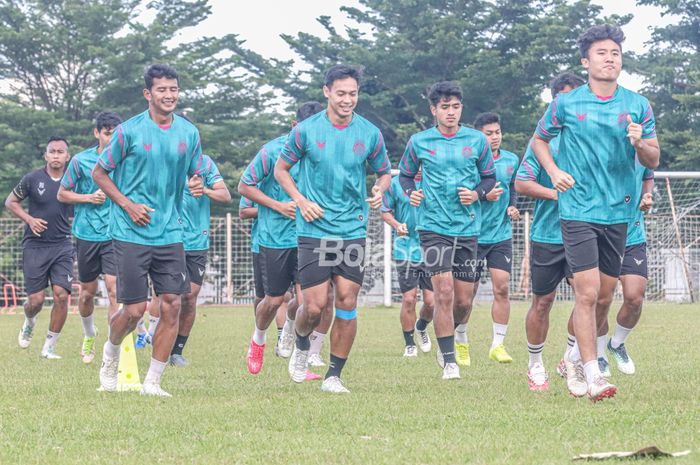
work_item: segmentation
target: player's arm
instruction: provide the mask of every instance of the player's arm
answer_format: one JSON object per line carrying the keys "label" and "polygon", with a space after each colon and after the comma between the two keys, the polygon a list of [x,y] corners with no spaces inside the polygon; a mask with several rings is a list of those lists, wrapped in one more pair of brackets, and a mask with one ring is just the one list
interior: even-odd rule
{"label": "player's arm", "polygon": [[372,152],[367,158],[367,162],[372,170],[377,174],[377,179],[372,189],[372,196],[367,200],[371,208],[376,209],[381,208],[384,193],[390,189],[391,181],[391,163],[388,156],[381,132],[377,130],[376,138]]}
{"label": "player's arm", "polygon": [[658,167],[660,160],[660,147],[656,136],[655,125],[655,121],[652,109],[649,103],[647,103],[645,115],[640,124],[634,122],[631,115],[627,116],[628,125],[627,132],[628,137],[636,152],[640,163],[647,168],[652,170]]}
{"label": "player's arm", "polygon": [[291,198],[296,203],[300,213],[306,222],[310,222],[322,217],[324,213],[323,209],[317,204],[305,198],[298,189],[291,175],[292,166],[301,160],[305,155],[305,135],[297,125],[293,128],[288,137],[284,147],[274,167],[274,175],[276,180],[282,188]]}
{"label": "player's arm", "polygon": [[385,192],[389,189],[391,182],[391,176],[390,172],[379,175],[372,189],[372,197],[368,198],[367,200],[371,208],[376,209],[380,208],[382,205],[382,199]]}
{"label": "player's arm", "polygon": [[411,206],[418,207],[424,198],[423,189],[416,189],[415,178],[420,168],[421,164],[415,153],[412,138],[410,138],[401,160],[399,163],[399,184],[404,191],[409,197]]}
{"label": "player's arm", "polygon": [[548,143],[559,134],[564,127],[564,120],[563,101],[560,99],[561,93],[549,105],[545,113],[539,121],[531,142],[531,147],[536,158],[541,166],[547,173],[551,179],[554,187],[557,191],[562,192],[566,191],[574,185],[575,181],[571,175],[558,168],[555,162]]}
{"label": "player's arm", "polygon": [[256,207],[246,207],[248,208],[243,208],[239,209],[239,218],[242,220],[252,219],[257,218],[258,214],[258,208]]}
{"label": "player's arm", "polygon": [[216,202],[223,203],[230,203],[232,198],[230,192],[228,188],[223,180],[219,180],[210,187],[204,187],[204,194],[212,200]]}
{"label": "player's arm", "polygon": [[551,200],[558,200],[557,190],[553,189],[547,188],[532,180],[525,180],[518,178],[514,184],[515,189],[519,194],[536,199]]}
{"label": "player's arm", "polygon": [[512,219],[510,220],[516,221],[520,219],[520,213],[517,207],[517,198],[518,194],[516,190],[514,185],[516,177],[517,171],[518,170],[514,170],[509,186],[509,194],[510,192],[509,200],[509,204],[507,210],[507,215]]}
{"label": "player's arm", "polygon": [[263,156],[265,149],[263,148],[253,159],[244,172],[238,185],[238,192],[243,196],[258,204],[271,209],[291,219],[295,219],[296,215],[296,203],[293,201],[285,202],[281,202],[270,197],[257,187],[266,177],[273,174],[274,167],[268,165],[269,161],[269,157]]}
{"label": "player's arm", "polygon": [[648,170],[648,174],[645,175],[642,185],[642,194],[640,202],[639,209],[644,212],[648,212],[652,208],[653,204],[653,198],[652,194],[654,185],[654,181],[653,172],[650,170]]}
{"label": "player's arm", "polygon": [[34,234],[38,236],[47,229],[48,224],[44,219],[34,217],[24,210],[21,203],[29,191],[28,181],[25,176],[8,196],[5,202],[5,207],[15,216],[28,225]]}
{"label": "player's arm", "polygon": [[99,189],[91,194],[80,194],[75,192],[71,189],[61,185],[57,194],[57,198],[60,202],[68,204],[90,203],[98,205],[104,203],[106,199],[105,194]]}
{"label": "player's arm", "polygon": [[470,205],[479,200],[488,200],[487,196],[494,188],[501,189],[496,187],[496,175],[491,147],[483,134],[481,144],[482,142],[481,154],[477,162],[477,167],[479,171],[480,179],[479,183],[475,186],[473,190],[466,187],[458,187],[458,195],[461,204],[466,205]]}
{"label": "player's arm", "polygon": [[395,202],[395,198],[390,185],[389,190],[383,194],[382,198],[381,215],[383,221],[389,225],[392,229],[396,230],[399,236],[404,236],[408,234],[407,225],[398,221],[394,216]]}

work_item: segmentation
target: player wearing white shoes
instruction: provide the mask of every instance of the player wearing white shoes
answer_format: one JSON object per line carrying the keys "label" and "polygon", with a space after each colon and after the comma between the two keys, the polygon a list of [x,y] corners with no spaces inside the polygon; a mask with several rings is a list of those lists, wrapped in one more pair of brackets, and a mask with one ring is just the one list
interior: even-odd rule
{"label": "player wearing white shoes", "polygon": [[[73,276],[73,247],[71,240],[69,217],[73,215],[73,206],[58,201],[57,195],[66,165],[70,158],[67,141],[60,137],[53,137],[48,141],[44,156],[46,166],[25,175],[5,200],[5,205],[8,210],[26,224],[22,242],[23,256],[23,269],[27,299],[24,305],[25,320],[18,336],[18,343],[21,348],[28,348],[32,338],[37,316],[42,309],[45,298],[45,290],[50,284],[53,292],[53,303],[48,332],[40,355],[47,359],[61,359],[55,352],[55,347],[67,317],[67,300],[72,288]],[[21,204],[25,198],[28,202],[28,211],[24,210]]]}

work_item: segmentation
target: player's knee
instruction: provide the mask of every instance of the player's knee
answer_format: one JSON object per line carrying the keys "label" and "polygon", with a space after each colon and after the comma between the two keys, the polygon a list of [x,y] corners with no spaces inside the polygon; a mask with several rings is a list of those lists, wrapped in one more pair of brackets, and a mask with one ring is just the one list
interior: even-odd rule
{"label": "player's knee", "polygon": [[598,294],[597,299],[597,305],[601,307],[608,308],[612,304],[613,298],[612,294],[606,295],[604,295]]}
{"label": "player's knee", "polygon": [[403,302],[405,306],[410,308],[411,309],[415,309],[416,302],[417,300],[415,292],[409,292],[403,295]]}
{"label": "player's knee", "polygon": [[67,293],[69,292],[62,288],[54,291],[53,297],[55,306],[56,305],[63,306],[67,306],[68,298],[69,294]]}
{"label": "player's knee", "polygon": [[541,315],[548,314],[552,307],[554,302],[555,296],[550,294],[545,296],[538,296],[535,300],[533,307],[536,313]]}
{"label": "player's knee", "polygon": [[[356,296],[349,295],[347,296],[341,296],[336,299],[335,306],[339,308],[356,308],[357,300]],[[319,307],[323,309],[323,306]]]}
{"label": "player's knee", "polygon": [[644,294],[638,294],[630,296],[628,295],[624,296],[624,303],[629,309],[632,313],[637,314],[641,313],[641,311],[644,299]]}
{"label": "player's knee", "polygon": [[81,290],[79,300],[81,306],[87,305],[93,302],[94,302],[95,294],[92,292],[84,290]]}
{"label": "player's knee", "polygon": [[493,284],[493,291],[494,299],[499,300],[508,300],[509,290],[509,286],[508,282],[503,283]]}
{"label": "player's knee", "polygon": [[451,279],[438,279],[435,288],[435,300],[441,300],[446,298],[449,299],[452,295],[454,291],[454,287],[453,283]]}
{"label": "player's knee", "polygon": [[575,297],[578,302],[583,305],[589,307],[595,306],[598,302],[598,289],[593,287],[586,289],[577,289],[576,292]]}

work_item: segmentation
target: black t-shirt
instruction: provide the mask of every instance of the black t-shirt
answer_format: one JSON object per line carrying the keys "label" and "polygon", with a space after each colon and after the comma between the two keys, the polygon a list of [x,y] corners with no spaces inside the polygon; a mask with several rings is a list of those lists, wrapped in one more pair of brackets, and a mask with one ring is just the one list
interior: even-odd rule
{"label": "black t-shirt", "polygon": [[60,184],[60,179],[54,180],[50,177],[45,168],[41,168],[25,175],[13,190],[14,195],[21,200],[28,199],[28,213],[33,217],[42,219],[47,222],[47,228],[40,236],[36,236],[27,225],[25,229],[22,245],[27,248],[36,247],[43,247],[71,241],[71,231],[69,219],[73,214],[73,205],[58,202],[57,195]]}

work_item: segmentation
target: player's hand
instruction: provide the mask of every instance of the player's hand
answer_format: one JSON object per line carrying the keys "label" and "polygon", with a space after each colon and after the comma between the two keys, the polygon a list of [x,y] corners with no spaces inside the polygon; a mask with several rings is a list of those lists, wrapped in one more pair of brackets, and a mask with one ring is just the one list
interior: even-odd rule
{"label": "player's hand", "polygon": [[511,219],[513,221],[518,221],[520,218],[520,213],[518,209],[514,206],[509,206],[507,210],[507,214]]}
{"label": "player's hand", "polygon": [[40,236],[48,227],[48,223],[44,220],[40,218],[36,218],[32,217],[29,221],[28,225],[29,225],[30,229],[36,236]]}
{"label": "player's hand", "polygon": [[410,204],[410,205],[416,207],[420,206],[421,203],[424,198],[423,190],[421,189],[420,189],[412,191],[409,198]]}
{"label": "player's hand", "polygon": [[401,237],[402,236],[407,236],[408,234],[408,229],[406,224],[404,223],[400,224],[396,227],[397,236]]}
{"label": "player's hand", "polygon": [[627,131],[627,136],[629,139],[631,144],[635,147],[637,147],[641,140],[643,132],[642,126],[640,124],[634,123],[630,115],[627,115],[627,120],[628,124]]}
{"label": "player's hand", "polygon": [[201,197],[204,193],[204,186],[203,182],[202,177],[197,175],[193,175],[188,182],[188,187],[190,192],[192,196],[196,198]]}
{"label": "player's hand", "polygon": [[564,192],[575,185],[575,181],[570,174],[556,167],[550,177],[553,185],[555,189],[559,192]]}
{"label": "player's hand", "polygon": [[144,204],[137,204],[130,201],[124,208],[132,221],[139,226],[144,226],[150,223],[151,219],[150,212],[154,212],[155,210]]}
{"label": "player's hand", "polygon": [[277,211],[284,216],[291,219],[296,219],[296,210],[297,206],[294,201],[288,201],[286,202],[281,202],[279,203]]}
{"label": "player's hand", "polygon": [[310,222],[323,217],[324,212],[322,208],[317,204],[306,199],[300,201],[298,205],[301,214],[305,221]]}
{"label": "player's hand", "polygon": [[493,189],[486,194],[486,199],[489,201],[498,201],[500,197],[504,191],[504,189],[500,187],[500,182],[496,182]]}
{"label": "player's hand", "polygon": [[640,202],[639,209],[640,211],[645,212],[649,211],[652,207],[653,205],[653,201],[652,194],[650,193],[645,193],[642,197]]}
{"label": "player's hand", "polygon": [[473,191],[465,187],[458,187],[458,192],[460,203],[463,205],[470,205],[478,201],[478,195],[476,191]]}
{"label": "player's hand", "polygon": [[372,196],[366,199],[372,209],[379,209],[382,204],[382,193],[379,187],[375,185],[372,188]]}
{"label": "player's hand", "polygon": [[89,195],[89,202],[96,205],[100,205],[104,203],[106,201],[106,197],[102,190],[99,189],[93,193]]}

